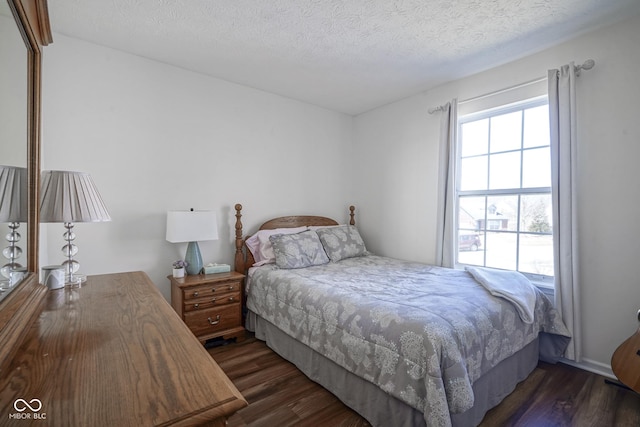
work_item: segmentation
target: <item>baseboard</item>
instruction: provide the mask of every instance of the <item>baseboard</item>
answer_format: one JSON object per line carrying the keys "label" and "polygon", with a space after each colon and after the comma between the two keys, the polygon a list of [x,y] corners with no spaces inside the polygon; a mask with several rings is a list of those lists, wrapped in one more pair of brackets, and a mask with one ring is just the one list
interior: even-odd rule
{"label": "baseboard", "polygon": [[559,362],[581,369],[603,376],[612,379],[616,379],[616,376],[614,375],[610,365],[588,359],[583,358],[581,362],[577,362],[562,358]]}

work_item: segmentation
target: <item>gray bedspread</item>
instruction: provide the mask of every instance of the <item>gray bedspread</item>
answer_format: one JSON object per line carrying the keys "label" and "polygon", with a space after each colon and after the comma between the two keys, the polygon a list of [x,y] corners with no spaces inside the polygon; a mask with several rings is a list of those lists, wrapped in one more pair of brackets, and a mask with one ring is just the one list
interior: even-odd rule
{"label": "gray bedspread", "polygon": [[524,324],[511,302],[492,296],[465,271],[449,269],[369,255],[313,267],[285,270],[270,264],[254,269],[247,292],[247,305],[249,309],[279,327],[282,331],[310,347],[349,371],[375,384],[383,390],[424,413],[426,424],[430,426],[450,426],[450,414],[466,411],[474,405],[472,385],[481,375],[535,339],[541,331],[567,338],[569,333],[548,298],[539,291],[535,309],[535,318],[532,324]]}

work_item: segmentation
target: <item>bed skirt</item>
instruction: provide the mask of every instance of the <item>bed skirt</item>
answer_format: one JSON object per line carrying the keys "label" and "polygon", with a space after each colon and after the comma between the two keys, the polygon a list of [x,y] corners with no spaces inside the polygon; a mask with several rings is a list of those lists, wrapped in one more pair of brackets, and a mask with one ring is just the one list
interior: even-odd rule
{"label": "bed skirt", "polygon": [[[373,384],[349,372],[312,349],[288,336],[274,325],[249,310],[246,320],[246,328],[255,333],[256,338],[265,341],[268,346],[285,359],[295,364],[305,375],[331,392],[345,404],[357,412],[374,426],[385,426],[404,427],[425,426],[424,414],[383,391]],[[474,406],[466,412],[452,415],[452,425],[460,427],[477,426],[482,420],[486,412],[499,403],[514,390],[516,385],[527,377],[537,366],[539,355],[539,341],[537,338],[517,353],[504,360],[474,383]]]}

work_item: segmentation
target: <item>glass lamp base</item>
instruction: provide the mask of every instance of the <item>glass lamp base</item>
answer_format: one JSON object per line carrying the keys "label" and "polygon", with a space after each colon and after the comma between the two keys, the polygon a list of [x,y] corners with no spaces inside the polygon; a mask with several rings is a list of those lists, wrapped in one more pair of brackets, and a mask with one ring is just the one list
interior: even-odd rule
{"label": "glass lamp base", "polygon": [[12,286],[9,280],[0,280],[0,293],[2,293],[11,289],[12,289]]}
{"label": "glass lamp base", "polygon": [[188,275],[199,275],[203,267],[203,262],[198,243],[196,242],[189,242],[187,247],[187,251],[185,256],[185,260],[187,263],[186,271]]}
{"label": "glass lamp base", "polygon": [[74,286],[81,287],[81,286],[85,281],[86,283],[87,276],[83,274],[79,274],[75,273],[71,276],[67,275],[65,277],[65,285],[68,286]]}

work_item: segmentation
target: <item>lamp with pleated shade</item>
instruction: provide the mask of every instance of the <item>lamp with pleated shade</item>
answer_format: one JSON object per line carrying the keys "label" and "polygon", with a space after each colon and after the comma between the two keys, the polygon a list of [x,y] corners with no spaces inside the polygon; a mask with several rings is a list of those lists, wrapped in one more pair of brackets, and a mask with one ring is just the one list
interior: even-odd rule
{"label": "lamp with pleated shade", "polygon": [[17,245],[21,237],[18,231],[21,222],[27,222],[27,169],[22,167],[8,166],[0,166],[0,223],[8,223],[10,231],[6,236],[9,246],[3,250],[3,255],[9,262],[2,266],[0,273],[5,279],[10,279],[12,272],[23,267],[16,260],[22,255],[22,249]]}
{"label": "lamp with pleated shade", "polygon": [[63,236],[66,242],[61,250],[67,259],[63,262],[66,277],[64,281],[68,284],[78,284],[86,280],[86,276],[76,273],[79,269],[79,262],[73,258],[79,250],[73,242],[76,236],[73,231],[74,223],[81,222],[102,222],[111,220],[110,216],[102,199],[89,173],[65,171],[42,171],[41,176],[40,222],[47,223],[63,222],[66,230]]}

